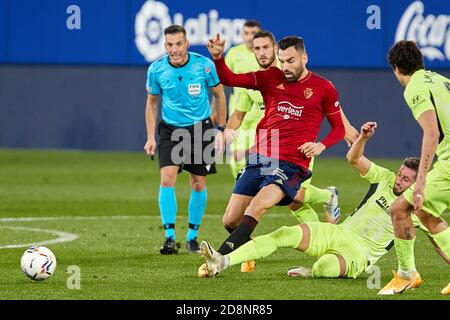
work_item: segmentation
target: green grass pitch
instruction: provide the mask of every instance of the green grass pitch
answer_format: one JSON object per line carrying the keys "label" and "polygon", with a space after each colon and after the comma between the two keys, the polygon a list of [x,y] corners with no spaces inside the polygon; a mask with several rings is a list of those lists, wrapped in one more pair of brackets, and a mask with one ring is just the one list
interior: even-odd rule
{"label": "green grass pitch", "polygon": [[[186,173],[180,174],[176,190],[179,212],[176,226],[177,240],[182,242],[180,254],[172,256],[161,256],[159,250],[163,237],[157,201],[159,180],[157,161],[151,161],[143,153],[79,152],[0,150],[0,246],[24,244],[57,238],[53,231],[75,234],[78,238],[73,241],[48,245],[57,257],[58,266],[54,276],[43,282],[33,282],[22,274],[19,264],[24,248],[0,248],[0,299],[279,299],[447,299],[439,293],[449,280],[449,268],[434,251],[432,245],[420,231],[416,243],[416,264],[424,280],[422,288],[393,297],[383,298],[377,297],[377,289],[367,289],[368,273],[356,280],[342,279],[306,279],[288,278],[285,273],[290,266],[312,266],[313,258],[287,248],[257,262],[255,273],[241,274],[238,266],[213,279],[197,279],[197,268],[203,262],[200,256],[186,253],[185,236],[187,229],[187,204],[190,194]],[[344,158],[323,158],[317,159],[313,183],[320,187],[336,185],[340,192],[341,208],[345,217],[354,209],[367,191],[368,186],[346,162]],[[222,216],[233,186],[228,166],[220,165],[218,174],[208,178],[208,205],[199,236],[200,240],[208,239],[216,248],[228,235],[222,226]],[[277,207],[270,210],[258,225],[253,235],[268,233],[283,225],[294,225],[296,221],[285,207]],[[379,263],[382,286],[391,278],[390,270],[396,268],[395,251],[391,250]],[[73,264],[81,269],[81,289],[68,289],[67,284],[70,275],[67,270]],[[377,163],[396,170],[401,160],[376,159]],[[39,219],[4,219],[21,217],[46,217]],[[449,213],[443,215],[449,221]]]}

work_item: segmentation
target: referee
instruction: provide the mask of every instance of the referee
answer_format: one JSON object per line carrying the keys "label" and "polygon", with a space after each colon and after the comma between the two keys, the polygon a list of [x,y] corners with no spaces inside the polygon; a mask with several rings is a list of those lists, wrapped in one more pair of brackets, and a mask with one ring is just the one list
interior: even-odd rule
{"label": "referee", "polygon": [[[187,39],[185,29],[178,25],[171,25],[164,30],[166,55],[151,64],[148,70],[146,87],[148,92],[146,110],[147,141],[144,148],[148,156],[153,156],[158,148],[160,171],[159,207],[165,234],[165,240],[160,250],[160,254],[173,254],[178,253],[175,232],[175,224],[177,212],[177,203],[175,189],[177,176],[183,169],[189,172],[189,178],[191,193],[188,207],[189,227],[186,239],[186,247],[189,252],[199,252],[199,245],[197,239],[197,235],[205,209],[207,200],[206,175],[216,173],[214,159],[215,153],[214,142],[219,153],[223,152],[223,132],[226,122],[226,98],[214,65],[211,60],[199,54],[188,51],[189,43]],[[217,113],[217,131],[210,119],[211,109],[209,99],[209,89],[215,97]],[[162,96],[162,118],[156,129],[156,124],[159,100]],[[160,139],[157,145],[155,134],[157,128]]]}

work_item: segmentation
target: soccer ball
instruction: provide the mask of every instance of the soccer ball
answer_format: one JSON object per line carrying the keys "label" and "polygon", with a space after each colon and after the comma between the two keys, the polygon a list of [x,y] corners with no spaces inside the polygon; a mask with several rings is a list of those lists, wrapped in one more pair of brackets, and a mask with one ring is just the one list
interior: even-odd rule
{"label": "soccer ball", "polygon": [[41,281],[46,279],[50,277],[55,271],[56,267],[56,258],[52,251],[47,248],[43,246],[32,246],[23,253],[21,260],[21,268],[25,275],[33,280],[37,281]]}

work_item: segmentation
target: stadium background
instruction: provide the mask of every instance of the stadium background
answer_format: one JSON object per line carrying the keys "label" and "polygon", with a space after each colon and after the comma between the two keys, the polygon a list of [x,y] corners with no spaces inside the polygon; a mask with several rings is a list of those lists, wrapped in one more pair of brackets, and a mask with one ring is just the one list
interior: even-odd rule
{"label": "stadium background", "polygon": [[[303,35],[310,57],[309,68],[333,81],[340,93],[340,100],[351,122],[357,127],[366,120],[379,121],[379,131],[367,153],[371,156],[398,157],[419,153],[421,133],[404,103],[401,88],[388,66],[385,57],[388,49],[393,43],[402,20],[404,27],[403,32],[399,31],[400,38],[408,34],[427,50],[439,51],[442,59],[426,60],[427,67],[450,75],[450,11],[446,1],[437,0],[423,1],[399,0],[394,1],[346,0],[292,1],[276,11],[270,1],[242,0],[216,1],[195,1],[195,5],[188,1],[100,0],[57,1],[51,0],[33,1],[0,0],[0,147],[92,149],[101,150],[142,150],[146,136],[144,118],[146,94],[144,89],[149,57],[159,56],[162,52],[162,29],[170,23],[182,21],[187,29],[192,44],[190,50],[208,55],[203,45],[210,35],[220,30],[232,45],[240,41],[239,31],[245,19],[256,18],[278,38],[290,34]],[[68,9],[73,3],[79,7],[81,15],[81,29],[70,30],[67,26],[73,12]],[[381,29],[369,29],[367,24],[373,13],[371,5],[377,5],[380,10]],[[343,155],[347,147],[342,142],[339,146],[327,151],[326,155]]]}
{"label": "stadium background", "polygon": [[[197,270],[202,257],[186,253],[183,242],[187,227],[187,209],[190,193],[187,174],[178,176],[177,195],[179,213],[177,219],[177,240],[183,243],[178,256],[161,256],[159,250],[163,236],[158,207],[159,172],[156,161],[150,161],[142,150],[146,137],[144,116],[146,95],[145,84],[148,60],[162,53],[162,29],[170,23],[182,21],[189,33],[192,51],[208,54],[202,44],[218,29],[234,44],[240,41],[239,31],[245,19],[256,18],[279,38],[288,34],[303,35],[310,57],[309,68],[333,80],[338,89],[347,115],[356,128],[366,120],[378,120],[379,128],[366,153],[379,164],[393,170],[397,169],[400,157],[419,154],[421,132],[403,101],[402,90],[385,61],[386,52],[395,40],[398,29],[400,38],[406,34],[418,41],[424,52],[441,59],[426,59],[427,66],[450,76],[450,9],[445,0],[415,1],[411,0],[371,1],[336,0],[294,1],[278,3],[257,0],[197,1],[91,0],[0,0],[0,299],[321,299],[443,299],[439,292],[448,282],[448,266],[437,255],[424,234],[418,233],[416,261],[425,283],[421,289],[398,296],[385,298],[376,295],[376,286],[369,287],[373,275],[365,274],[356,280],[294,279],[286,277],[286,268],[296,265],[311,266],[315,259],[291,250],[280,250],[257,265],[256,273],[242,275],[237,267],[215,279],[197,279]],[[334,183],[339,189],[342,219],[352,212],[364,196],[368,185],[347,163],[344,156],[347,146],[342,142],[319,158],[315,165],[313,183],[321,188]],[[199,237],[218,247],[227,234],[220,222],[234,182],[226,165],[219,165],[219,174],[208,177],[208,204]],[[45,240],[58,259],[57,272],[47,281],[36,283],[26,279],[19,268],[19,260],[27,244]],[[271,210],[258,225],[255,235],[264,234],[284,225],[294,225],[296,221],[286,208],[276,207]],[[395,251],[391,250],[379,263],[381,273],[380,286],[391,279],[390,270],[396,267]],[[81,290],[72,287],[69,266],[78,266],[81,271]],[[373,9],[372,4],[380,9],[381,29],[369,29]],[[81,15],[81,29],[70,29],[74,22],[72,5],[77,5]],[[61,233],[78,235],[77,240],[57,243]]]}

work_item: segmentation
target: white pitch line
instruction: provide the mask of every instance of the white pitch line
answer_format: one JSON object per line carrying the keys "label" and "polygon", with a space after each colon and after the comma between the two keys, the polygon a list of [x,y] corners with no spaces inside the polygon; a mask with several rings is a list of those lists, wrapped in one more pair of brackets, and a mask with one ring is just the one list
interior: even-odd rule
{"label": "white pitch line", "polygon": [[[65,216],[43,217],[12,217],[0,218],[0,222],[27,222],[38,221],[61,220],[117,220],[140,219],[161,219],[160,215],[150,215],[148,216]],[[265,215],[265,218],[294,217],[287,213],[285,214],[272,213]],[[220,218],[224,215],[212,214],[205,214],[202,218]],[[181,218],[182,219],[187,218],[187,216],[183,215],[178,215],[177,219]]]}
{"label": "white pitch line", "polygon": [[[38,221],[61,220],[124,220],[138,218],[142,216],[53,216],[55,217],[14,217],[0,218],[0,222],[25,222]],[[154,216],[143,216],[141,218],[150,218]],[[155,216],[156,217],[160,218],[159,216]]]}
{"label": "white pitch line", "polygon": [[[0,218],[0,222],[24,222],[43,221],[66,220],[117,220],[140,219],[160,219],[160,215],[154,215],[152,216],[67,216],[45,217],[12,217]],[[56,239],[46,240],[36,243],[20,244],[0,245],[0,249],[29,247],[35,245],[46,245],[59,243],[72,241],[78,238],[78,235],[57,230],[52,230],[26,227],[4,226],[0,226],[0,228],[4,228],[14,230],[21,230],[47,233],[59,236]],[[276,218],[284,216],[289,216],[289,214],[282,214],[273,213],[265,215],[268,219],[269,217]],[[202,218],[213,218],[217,219],[222,217],[222,215],[214,214],[207,214]],[[177,219],[187,218],[187,216],[179,216]]]}
{"label": "white pitch line", "polygon": [[0,249],[15,248],[29,247],[35,245],[46,245],[59,243],[73,241],[79,237],[75,234],[69,233],[56,230],[52,230],[36,228],[21,227],[9,226],[0,226],[0,228],[15,230],[22,230],[36,232],[46,233],[53,234],[59,237],[55,239],[40,241],[42,242],[24,244],[20,244],[4,245],[0,246]]}

